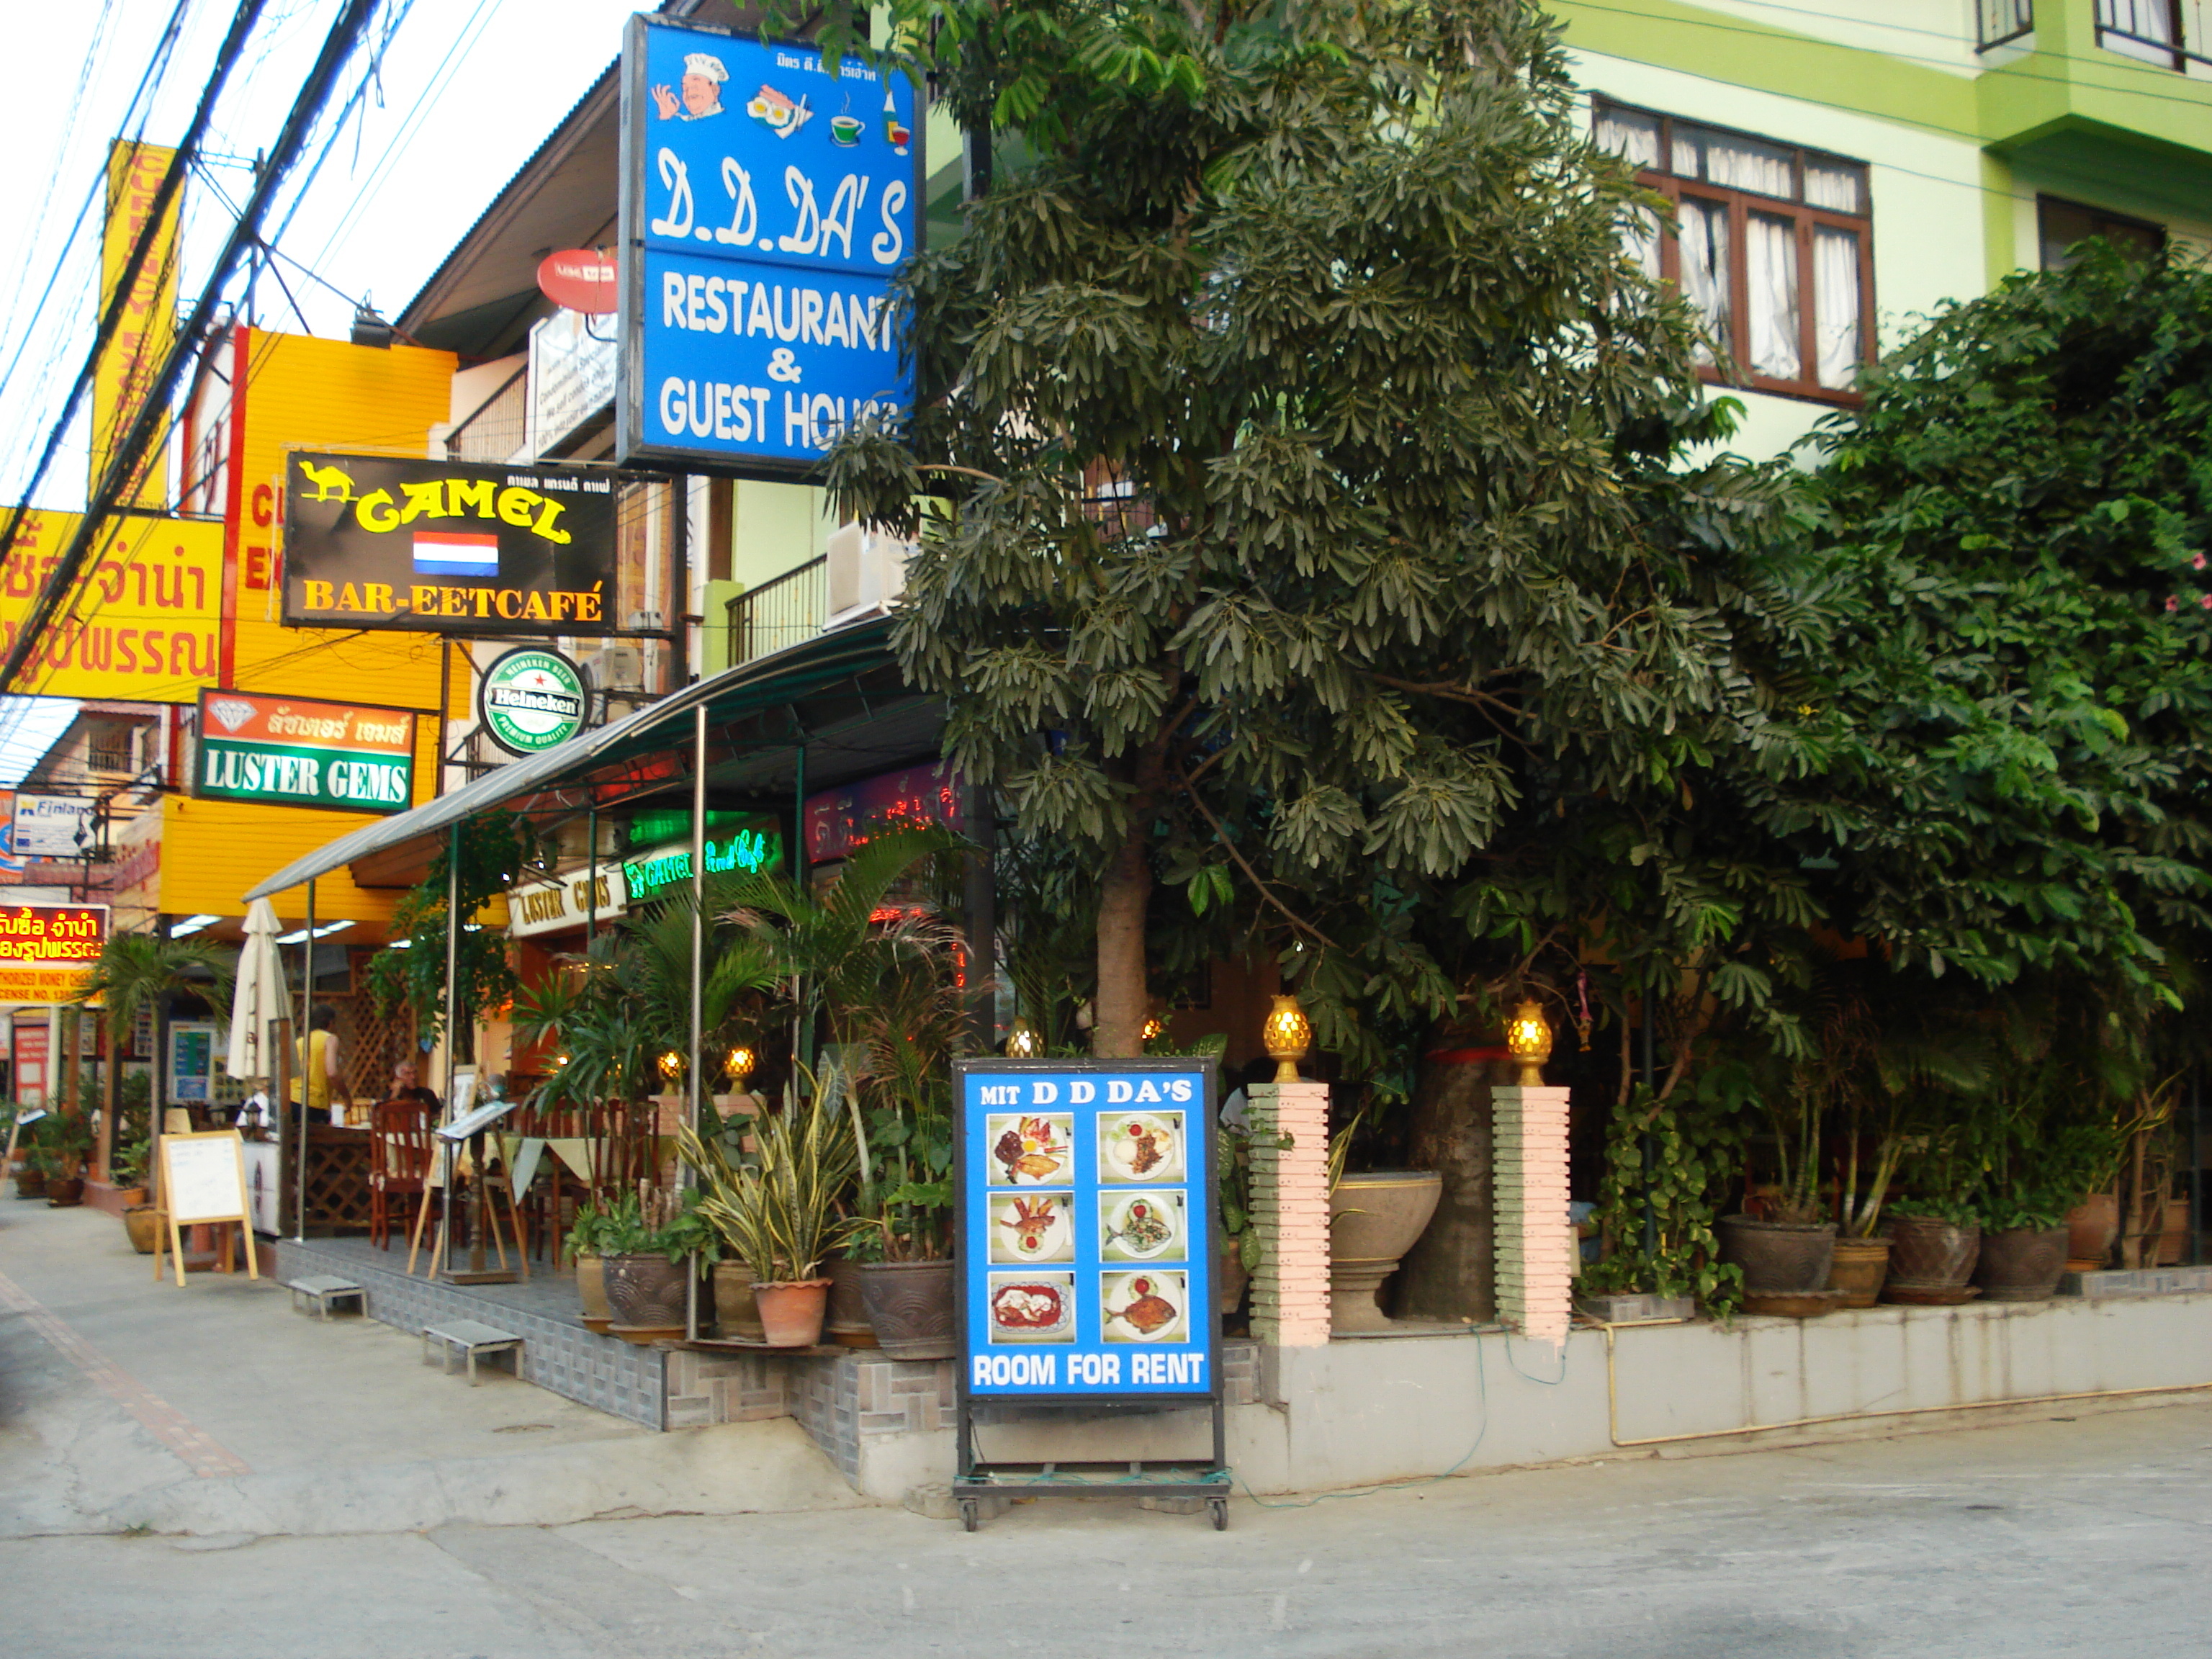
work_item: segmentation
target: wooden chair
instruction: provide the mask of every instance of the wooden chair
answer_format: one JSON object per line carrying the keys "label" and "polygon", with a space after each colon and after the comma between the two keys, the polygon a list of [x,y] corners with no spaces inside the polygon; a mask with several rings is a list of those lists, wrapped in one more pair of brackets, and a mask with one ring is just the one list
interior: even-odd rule
{"label": "wooden chair", "polygon": [[372,1163],[370,1176],[370,1230],[372,1243],[388,1250],[392,1231],[392,1200],[399,1199],[403,1225],[409,1202],[422,1202],[434,1154],[428,1108],[415,1100],[393,1100],[379,1103],[371,1109]]}

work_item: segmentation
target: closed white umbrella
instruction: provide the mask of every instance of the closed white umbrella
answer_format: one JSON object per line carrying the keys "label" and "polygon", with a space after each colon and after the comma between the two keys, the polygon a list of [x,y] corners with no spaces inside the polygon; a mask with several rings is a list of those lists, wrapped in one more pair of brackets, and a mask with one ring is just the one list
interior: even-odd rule
{"label": "closed white umbrella", "polygon": [[234,1079],[267,1079],[274,1076],[273,1055],[269,1050],[268,1026],[271,1021],[289,1018],[291,1012],[281,950],[276,942],[282,926],[268,898],[253,900],[246,918],[244,943],[238,964],[234,996],[230,1022],[227,1066]]}

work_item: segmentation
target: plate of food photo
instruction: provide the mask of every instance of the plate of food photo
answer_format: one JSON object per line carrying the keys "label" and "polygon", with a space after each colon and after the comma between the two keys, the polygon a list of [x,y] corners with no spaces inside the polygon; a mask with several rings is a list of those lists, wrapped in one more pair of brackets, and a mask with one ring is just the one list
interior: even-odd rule
{"label": "plate of food photo", "polygon": [[1160,1112],[1099,1113],[1099,1180],[1110,1184],[1180,1181],[1185,1171],[1184,1115],[1181,1111]]}
{"label": "plate of food photo", "polygon": [[1106,1261],[1149,1261],[1158,1260],[1181,1261],[1187,1255],[1184,1197],[1180,1192],[1144,1190],[1102,1194],[1100,1199],[1100,1255]]}
{"label": "plate of food photo", "polygon": [[1066,1194],[1015,1194],[994,1198],[988,1206],[991,1226],[988,1255],[995,1262],[1055,1262],[1073,1261],[1075,1243],[1071,1197]]}
{"label": "plate of food photo", "polygon": [[1068,1184],[1073,1170],[1073,1117],[1063,1114],[1031,1115],[1006,1114],[986,1116],[986,1136],[990,1150],[989,1186],[997,1187],[1033,1187]]}
{"label": "plate of food photo", "polygon": [[1101,1304],[1103,1340],[1109,1343],[1156,1343],[1182,1342],[1189,1340],[1187,1274],[1181,1271],[1151,1269],[1137,1272],[1102,1273]]}
{"label": "plate of food photo", "polygon": [[1066,1343],[1073,1341],[1073,1274],[1070,1273],[995,1273],[987,1275],[989,1339],[993,1344]]}

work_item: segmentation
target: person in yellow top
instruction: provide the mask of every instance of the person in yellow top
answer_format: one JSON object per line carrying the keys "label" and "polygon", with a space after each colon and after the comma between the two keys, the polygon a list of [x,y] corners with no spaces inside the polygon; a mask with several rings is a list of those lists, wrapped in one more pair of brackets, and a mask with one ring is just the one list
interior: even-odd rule
{"label": "person in yellow top", "polygon": [[310,1013],[308,1035],[295,1045],[295,1073],[291,1084],[291,1101],[297,1106],[304,1083],[307,1111],[326,1113],[331,1122],[342,1127],[347,1124],[349,1100],[343,1086],[339,1040],[333,1030],[337,1012],[328,1005],[317,1005]]}

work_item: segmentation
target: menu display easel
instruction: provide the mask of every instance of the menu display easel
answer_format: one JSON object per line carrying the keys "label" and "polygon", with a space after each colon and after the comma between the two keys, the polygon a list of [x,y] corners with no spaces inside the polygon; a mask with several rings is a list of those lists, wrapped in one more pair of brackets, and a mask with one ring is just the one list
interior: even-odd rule
{"label": "menu display easel", "polygon": [[[1230,1482],[1218,1365],[1220,1318],[1212,1280],[1216,1061],[1209,1058],[955,1061],[956,1319],[962,1345],[957,1378],[956,1500],[971,1532],[984,1496],[1120,1493],[1203,1498],[1218,1529],[1225,1527]],[[1145,1460],[1089,1479],[1054,1463],[1012,1467],[977,1458],[972,1415],[977,1402],[1104,1412],[1183,1404],[1211,1410],[1212,1459]]]}
{"label": "menu display easel", "polygon": [[[162,1276],[164,1249],[172,1255],[178,1286],[186,1285],[182,1232],[185,1226],[236,1224],[249,1278],[258,1279],[252,1237],[242,1138],[235,1129],[204,1133],[165,1133],[157,1140],[159,1198],[154,1276],[157,1284]],[[231,1236],[224,1234],[218,1246],[218,1270],[229,1273]]]}

